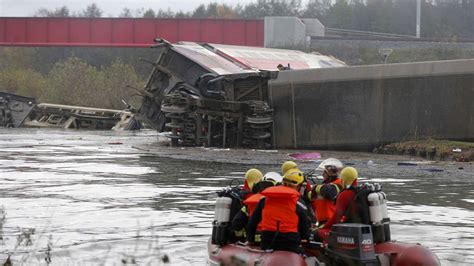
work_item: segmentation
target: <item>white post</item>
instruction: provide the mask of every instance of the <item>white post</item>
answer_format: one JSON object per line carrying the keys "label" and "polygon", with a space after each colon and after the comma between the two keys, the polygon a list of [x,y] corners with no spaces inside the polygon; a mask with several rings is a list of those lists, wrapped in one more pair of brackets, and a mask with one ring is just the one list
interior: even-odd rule
{"label": "white post", "polygon": [[417,4],[416,17],[416,38],[420,38],[420,32],[421,10],[421,0],[417,0]]}

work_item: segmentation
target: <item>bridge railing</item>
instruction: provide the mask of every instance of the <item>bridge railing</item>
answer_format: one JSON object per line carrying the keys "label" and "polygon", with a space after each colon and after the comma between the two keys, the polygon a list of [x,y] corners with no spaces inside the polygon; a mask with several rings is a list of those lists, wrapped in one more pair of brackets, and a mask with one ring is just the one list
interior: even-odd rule
{"label": "bridge railing", "polygon": [[186,41],[251,46],[263,46],[264,26],[263,20],[205,19],[137,18],[48,18],[26,17],[2,17],[0,21],[0,46],[68,46],[145,47],[150,46],[157,37],[166,39],[171,42]]}

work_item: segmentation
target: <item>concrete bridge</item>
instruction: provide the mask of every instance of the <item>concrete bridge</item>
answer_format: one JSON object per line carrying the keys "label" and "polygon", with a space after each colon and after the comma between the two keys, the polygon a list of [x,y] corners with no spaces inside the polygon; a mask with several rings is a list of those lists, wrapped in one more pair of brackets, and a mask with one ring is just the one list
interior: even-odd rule
{"label": "concrete bridge", "polygon": [[361,66],[291,71],[284,71],[279,73],[278,79],[271,81],[269,87],[271,102],[274,109],[274,146],[278,148],[324,148],[369,149],[384,143],[418,139],[428,137],[444,139],[474,141],[474,60],[453,60],[416,63]]}

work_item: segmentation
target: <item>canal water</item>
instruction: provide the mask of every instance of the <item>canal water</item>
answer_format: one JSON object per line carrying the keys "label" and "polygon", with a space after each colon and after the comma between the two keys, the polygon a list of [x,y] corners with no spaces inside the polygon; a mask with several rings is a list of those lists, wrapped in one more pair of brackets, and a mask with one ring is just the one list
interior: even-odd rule
{"label": "canal water", "polygon": [[[24,129],[0,129],[0,264],[10,256],[14,264],[33,265],[44,264],[50,260],[52,265],[109,265],[127,263],[143,265],[158,265],[168,258],[170,265],[206,265],[206,244],[211,232],[215,192],[233,181],[240,181],[247,168],[254,166],[266,171],[279,169],[280,159],[271,164],[259,162],[258,155],[249,159],[254,165],[235,164],[230,157],[227,163],[196,160],[200,152],[195,152],[196,158],[174,159],[156,155],[149,150],[157,149],[158,134],[152,131],[130,132],[107,132]],[[474,261],[474,166],[470,163],[442,163],[401,166],[396,163],[401,159],[390,159],[386,156],[351,153],[343,161],[358,168],[363,179],[382,183],[389,197],[389,213],[391,217],[392,239],[405,242],[420,243],[432,249],[440,258],[443,265],[471,265]],[[302,168],[308,170],[318,163],[305,163]],[[214,156],[222,161],[220,153],[216,151]],[[176,149],[185,154],[186,150]]]}

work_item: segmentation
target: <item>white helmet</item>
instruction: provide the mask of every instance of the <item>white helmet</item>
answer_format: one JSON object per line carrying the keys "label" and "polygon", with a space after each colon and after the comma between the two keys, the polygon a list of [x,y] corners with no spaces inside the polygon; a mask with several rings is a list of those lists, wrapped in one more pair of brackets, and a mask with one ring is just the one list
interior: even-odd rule
{"label": "white helmet", "polygon": [[344,167],[343,163],[339,160],[334,158],[329,158],[321,162],[317,169],[320,170],[324,171],[326,168],[326,166],[335,166],[339,171],[343,169],[341,168],[345,168]]}
{"label": "white helmet", "polygon": [[275,183],[281,183],[283,179],[283,178],[279,173],[275,172],[269,172],[265,174],[262,180],[265,181],[271,181]]}

